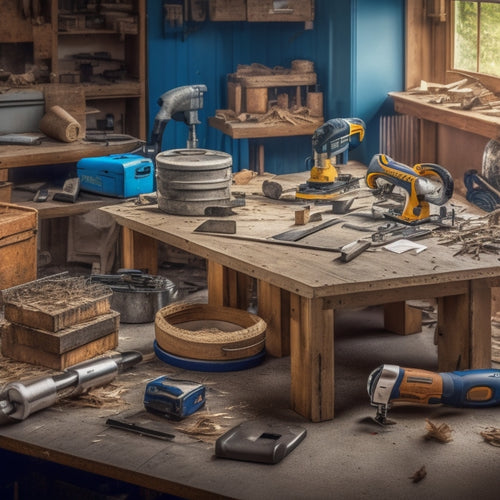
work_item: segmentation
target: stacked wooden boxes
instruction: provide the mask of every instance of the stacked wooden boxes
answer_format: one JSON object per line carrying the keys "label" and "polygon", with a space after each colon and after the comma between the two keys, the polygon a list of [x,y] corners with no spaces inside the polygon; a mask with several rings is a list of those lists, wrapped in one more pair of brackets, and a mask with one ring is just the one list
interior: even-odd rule
{"label": "stacked wooden boxes", "polygon": [[0,203],[0,290],[24,283],[36,279],[37,267],[37,237],[38,215],[37,210],[8,203]]}
{"label": "stacked wooden boxes", "polygon": [[110,309],[110,300],[112,292],[108,287],[98,284],[92,284],[84,277],[56,277],[42,279],[4,292],[4,311],[5,321],[1,334],[1,350],[3,355],[12,359],[60,370],[94,357],[116,347],[118,343],[119,313]]}

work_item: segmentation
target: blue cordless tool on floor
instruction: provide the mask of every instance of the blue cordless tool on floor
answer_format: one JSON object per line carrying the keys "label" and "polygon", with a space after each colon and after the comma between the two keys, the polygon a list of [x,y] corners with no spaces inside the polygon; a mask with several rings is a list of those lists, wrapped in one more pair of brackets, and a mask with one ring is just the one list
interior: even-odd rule
{"label": "blue cordless tool on floor", "polygon": [[202,407],[205,403],[205,395],[206,391],[204,386],[198,383],[190,381],[173,379],[167,376],[162,376],[151,381],[147,384],[144,396],[144,405],[147,410],[173,419],[180,420],[192,414]]}
{"label": "blue cordless tool on floor", "polygon": [[478,369],[440,373],[411,368],[404,368],[394,365],[385,364],[378,367],[370,375],[368,379],[367,388],[371,404],[377,407],[375,422],[385,425],[393,423],[386,418],[388,410],[393,403],[433,404],[441,404],[454,407],[466,407],[475,408],[500,406],[500,369]]}

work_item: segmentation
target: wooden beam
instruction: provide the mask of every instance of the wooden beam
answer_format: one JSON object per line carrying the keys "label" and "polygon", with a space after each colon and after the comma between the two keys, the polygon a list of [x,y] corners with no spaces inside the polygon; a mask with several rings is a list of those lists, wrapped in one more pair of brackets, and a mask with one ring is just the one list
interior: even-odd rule
{"label": "wooden beam", "polygon": [[267,322],[266,339],[266,350],[271,356],[280,357],[290,355],[290,293],[263,281],[258,281],[258,315]]}
{"label": "wooden beam", "polygon": [[422,332],[422,310],[409,306],[405,301],[384,304],[384,328],[391,332],[402,335],[407,335]]}
{"label": "wooden beam", "polygon": [[290,300],[290,330],[291,364],[291,405],[293,410],[314,422],[329,420],[334,418],[334,314],[332,309],[325,309],[321,299],[307,299],[291,293]]}

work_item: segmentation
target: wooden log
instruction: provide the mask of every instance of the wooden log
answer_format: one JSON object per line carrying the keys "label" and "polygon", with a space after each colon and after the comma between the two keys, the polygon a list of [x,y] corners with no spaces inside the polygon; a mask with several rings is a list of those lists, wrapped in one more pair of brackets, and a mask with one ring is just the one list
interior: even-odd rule
{"label": "wooden log", "polygon": [[246,88],[246,111],[249,113],[253,113],[262,114],[267,112],[268,108],[268,88]]}

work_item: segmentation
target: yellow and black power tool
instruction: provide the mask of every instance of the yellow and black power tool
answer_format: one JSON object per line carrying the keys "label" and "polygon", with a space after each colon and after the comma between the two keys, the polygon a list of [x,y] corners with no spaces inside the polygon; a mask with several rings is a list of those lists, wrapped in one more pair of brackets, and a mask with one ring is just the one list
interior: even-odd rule
{"label": "yellow and black power tool", "polygon": [[443,205],[453,196],[454,184],[451,174],[442,166],[430,163],[420,163],[411,167],[396,161],[384,154],[375,154],[368,167],[366,175],[366,185],[372,189],[383,189],[384,185],[393,188],[397,186],[406,191],[406,199],[404,208],[400,211],[394,210],[388,212],[385,216],[407,224],[416,224],[426,222],[430,216],[430,208],[428,204]]}
{"label": "yellow and black power tool", "polygon": [[335,165],[346,164],[349,151],[355,148],[362,142],[365,132],[365,125],[362,119],[356,118],[335,118],[327,121],[315,131],[312,137],[313,155],[313,165],[311,166],[310,177],[306,183],[299,186],[296,192],[296,198],[307,200],[330,200],[348,190],[359,186],[359,178],[354,178],[349,174],[339,174]]}

